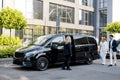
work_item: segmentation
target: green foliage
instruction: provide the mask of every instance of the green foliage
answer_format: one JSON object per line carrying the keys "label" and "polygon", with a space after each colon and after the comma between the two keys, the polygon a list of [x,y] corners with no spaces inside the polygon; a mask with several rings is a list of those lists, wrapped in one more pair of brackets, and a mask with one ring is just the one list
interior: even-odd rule
{"label": "green foliage", "polygon": [[0,58],[5,58],[14,56],[13,55],[13,54],[17,48],[19,48],[22,41],[23,40],[19,40],[21,39],[17,37],[11,37],[11,41],[10,38],[10,37],[6,35],[1,35],[0,38]]}
{"label": "green foliage", "polygon": [[[7,29],[11,29],[9,30],[14,29],[20,30],[23,29],[27,26],[27,21],[20,11],[16,10],[17,9],[12,9],[8,7],[4,8],[0,11],[0,28],[4,28],[3,27]],[[22,40],[21,40],[17,37],[13,37],[9,36],[11,37],[5,35],[1,35],[0,38],[0,57],[12,57],[12,56],[14,52],[18,47],[16,46],[19,46]]]}
{"label": "green foliage", "polygon": [[19,46],[13,46],[15,47],[11,46],[8,46],[0,48],[0,58],[4,58],[13,57],[13,55],[17,48],[19,48]]}
{"label": "green foliage", "polygon": [[120,22],[112,22],[114,23],[107,24],[106,28],[105,26],[105,31],[111,34],[118,33],[120,33]]}
{"label": "green foliage", "polygon": [[[10,38],[9,36],[5,35],[1,35],[0,38],[0,46],[11,46],[18,45],[23,41],[18,37],[12,37]],[[11,40],[10,41],[10,39],[11,39]]]}
{"label": "green foliage", "polygon": [[16,29],[18,30],[25,29],[23,28],[27,26],[27,21],[24,17],[21,12],[15,9],[12,9],[8,7],[4,8],[0,11],[0,27],[3,27],[7,29]]}

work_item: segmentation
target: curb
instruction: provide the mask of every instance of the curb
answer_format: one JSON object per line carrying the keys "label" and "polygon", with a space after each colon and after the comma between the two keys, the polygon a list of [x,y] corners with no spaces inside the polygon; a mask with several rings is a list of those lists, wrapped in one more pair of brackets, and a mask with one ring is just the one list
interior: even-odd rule
{"label": "curb", "polygon": [[0,58],[0,65],[3,64],[12,63],[12,60],[14,59],[10,58]]}
{"label": "curb", "polygon": [[8,61],[12,60],[12,58],[0,58],[0,61]]}

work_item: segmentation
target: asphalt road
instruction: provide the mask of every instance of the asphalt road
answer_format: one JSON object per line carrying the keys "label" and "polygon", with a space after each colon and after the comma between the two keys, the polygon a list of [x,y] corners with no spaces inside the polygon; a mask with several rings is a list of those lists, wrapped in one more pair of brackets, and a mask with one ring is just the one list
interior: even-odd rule
{"label": "asphalt road", "polygon": [[94,61],[92,65],[81,64],[72,66],[72,70],[68,71],[69,70],[61,70],[60,66],[55,66],[46,70],[47,71],[37,71],[33,69],[29,68],[22,68],[19,66],[12,64],[12,59],[7,59],[6,62],[3,58],[3,60],[0,60],[0,80],[120,80],[120,60],[118,60],[118,65],[116,66],[108,67],[109,61],[108,59],[107,64],[108,65],[102,65],[100,64],[100,60],[98,60]]}

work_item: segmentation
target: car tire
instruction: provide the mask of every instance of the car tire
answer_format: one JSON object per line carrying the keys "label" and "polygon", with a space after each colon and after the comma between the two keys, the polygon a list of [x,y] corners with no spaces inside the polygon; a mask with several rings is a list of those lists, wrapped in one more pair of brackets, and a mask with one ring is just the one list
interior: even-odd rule
{"label": "car tire", "polygon": [[48,67],[49,62],[47,58],[45,57],[40,57],[37,61],[36,66],[37,70],[43,71],[47,69]]}
{"label": "car tire", "polygon": [[86,61],[87,64],[89,65],[93,63],[93,59],[91,55],[88,55],[88,57]]}

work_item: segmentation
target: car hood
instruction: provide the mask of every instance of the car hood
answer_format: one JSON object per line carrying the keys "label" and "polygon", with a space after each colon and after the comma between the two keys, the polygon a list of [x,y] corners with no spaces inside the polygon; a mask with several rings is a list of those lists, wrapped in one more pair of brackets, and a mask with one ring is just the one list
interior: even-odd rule
{"label": "car hood", "polygon": [[16,52],[27,53],[33,51],[39,51],[43,49],[43,47],[34,45],[31,46],[23,47],[17,50],[16,51]]}

